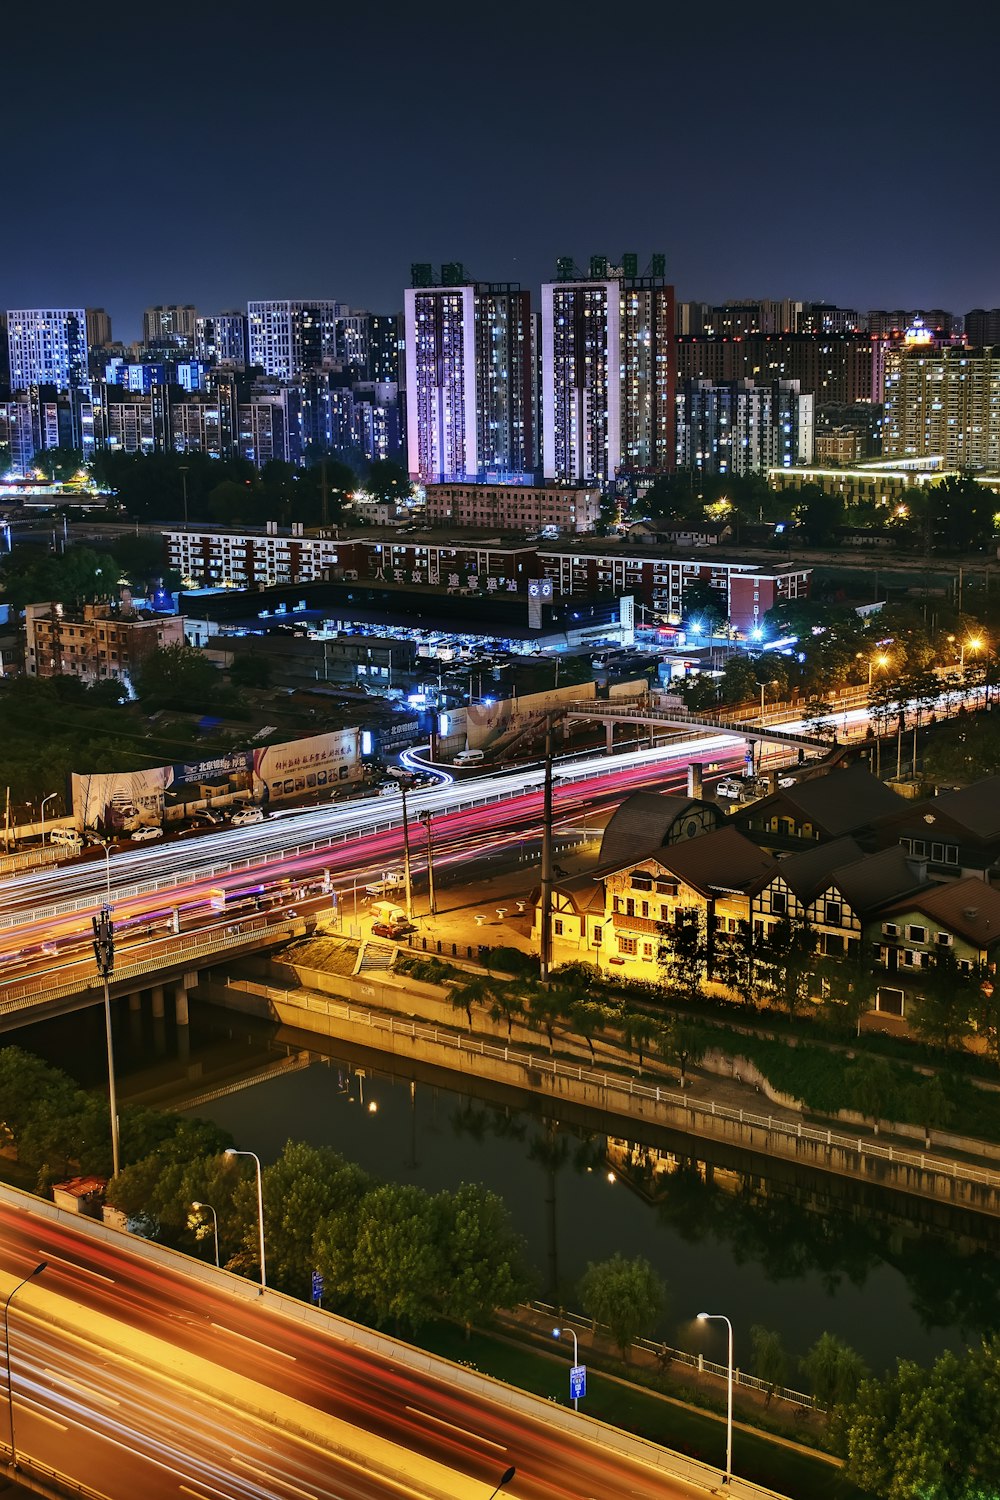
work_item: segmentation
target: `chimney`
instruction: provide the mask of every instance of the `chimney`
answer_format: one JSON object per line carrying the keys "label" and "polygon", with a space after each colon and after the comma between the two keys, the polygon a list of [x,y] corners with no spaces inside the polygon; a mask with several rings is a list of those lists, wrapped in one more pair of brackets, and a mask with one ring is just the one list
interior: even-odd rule
{"label": "chimney", "polygon": [[772,769],[767,772],[768,794],[773,795],[777,793],[778,789],[779,773],[777,769]]}
{"label": "chimney", "polygon": [[691,762],[688,766],[687,790],[689,798],[696,799],[701,799],[703,795],[703,764],[699,762]]}

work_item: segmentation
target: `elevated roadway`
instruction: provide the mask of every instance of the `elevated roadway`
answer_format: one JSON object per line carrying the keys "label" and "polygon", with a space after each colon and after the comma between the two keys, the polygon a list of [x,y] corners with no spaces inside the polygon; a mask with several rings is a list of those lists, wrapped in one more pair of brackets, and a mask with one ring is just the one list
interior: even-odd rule
{"label": "elevated roadway", "polygon": [[[9,1189],[0,1189],[0,1291],[5,1296],[44,1259],[46,1270],[21,1289],[9,1317],[13,1426],[20,1477],[55,1500],[71,1494],[113,1500],[252,1500],[488,1500],[505,1469],[517,1468],[503,1495],[511,1500],[692,1500],[713,1493],[721,1473],[689,1459],[276,1294],[259,1295],[255,1284],[75,1217]],[[738,1480],[727,1491],[740,1500],[758,1500],[769,1493]],[[11,1453],[11,1427],[0,1418],[0,1470]]]}

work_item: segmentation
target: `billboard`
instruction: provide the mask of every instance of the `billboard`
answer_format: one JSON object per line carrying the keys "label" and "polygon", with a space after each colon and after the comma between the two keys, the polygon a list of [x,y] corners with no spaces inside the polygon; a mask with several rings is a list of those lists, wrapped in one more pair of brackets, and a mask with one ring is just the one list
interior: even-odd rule
{"label": "billboard", "polygon": [[361,735],[359,729],[354,728],[322,734],[253,751],[253,796],[256,803],[266,805],[290,799],[309,791],[335,787],[357,779],[361,774]]}
{"label": "billboard", "polygon": [[143,825],[158,825],[207,807],[227,807],[253,800],[262,804],[285,800],[306,792],[345,784],[361,777],[360,730],[349,728],[254,750],[243,750],[205,759],[135,772],[71,775],[72,808],[76,826],[114,834],[129,832]]}

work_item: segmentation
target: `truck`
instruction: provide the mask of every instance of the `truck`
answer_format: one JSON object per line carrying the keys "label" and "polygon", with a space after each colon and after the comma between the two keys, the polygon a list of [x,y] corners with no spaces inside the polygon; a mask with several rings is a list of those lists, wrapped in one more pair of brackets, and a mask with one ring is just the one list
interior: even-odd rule
{"label": "truck", "polygon": [[407,922],[405,910],[395,902],[390,900],[380,900],[372,902],[371,913],[374,922],[390,927],[406,926]]}

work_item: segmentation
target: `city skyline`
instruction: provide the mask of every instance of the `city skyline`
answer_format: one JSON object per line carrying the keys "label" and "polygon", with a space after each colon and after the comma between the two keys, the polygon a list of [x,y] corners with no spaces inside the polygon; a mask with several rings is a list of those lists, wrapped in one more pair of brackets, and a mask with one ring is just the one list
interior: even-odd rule
{"label": "city skyline", "polygon": [[[901,7],[842,6],[831,16],[780,6],[765,13],[722,0],[708,29],[701,15],[671,9],[644,19],[642,33],[567,23],[564,13],[513,2],[499,21],[446,5],[431,22],[392,3],[372,13],[332,11],[309,1],[268,30],[265,53],[244,9],[226,4],[199,18],[197,65],[139,74],[137,59],[162,55],[161,20],[111,3],[98,21],[58,9],[50,47],[37,49],[24,12],[10,17],[8,117],[31,122],[35,160],[67,163],[57,192],[44,170],[18,184],[16,241],[8,248],[1,300],[6,307],[106,306],[123,337],[136,338],[145,305],[191,302],[210,315],[258,298],[329,297],[385,312],[399,308],[410,261],[462,260],[478,278],[536,287],[551,278],[556,258],[657,245],[678,298],[720,302],[741,295],[795,296],[853,306],[991,307],[1000,303],[1000,282],[991,248],[1000,226],[1000,208],[984,187],[980,150],[993,125],[990,92],[965,85],[970,59],[988,54],[991,25],[975,7],[944,9],[917,29]],[[98,134],[105,146],[67,162],[66,145],[86,117],[108,112],[115,126]],[[137,94],[160,81],[155,107]],[[81,60],[93,65],[81,97]]]}

